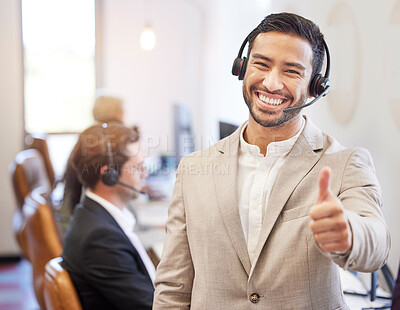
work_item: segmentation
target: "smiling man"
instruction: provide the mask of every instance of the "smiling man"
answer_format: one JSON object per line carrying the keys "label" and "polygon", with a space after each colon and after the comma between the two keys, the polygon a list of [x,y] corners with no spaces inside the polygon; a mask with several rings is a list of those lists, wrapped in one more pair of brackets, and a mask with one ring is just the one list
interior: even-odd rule
{"label": "smiling man", "polygon": [[[167,225],[167,234],[162,258],[157,270],[154,309],[325,309],[348,309],[342,294],[338,266],[359,271],[375,271],[385,263],[390,247],[390,237],[381,210],[381,193],[370,154],[362,148],[344,148],[335,139],[319,130],[310,120],[301,114],[301,108],[314,98],[314,102],[327,93],[329,86],[329,64],[324,77],[320,73],[325,53],[330,57],[322,33],[314,23],[296,14],[282,13],[267,16],[247,37],[234,64],[233,73],[243,80],[243,97],[249,109],[249,119],[235,133],[211,147],[183,158],[179,167]],[[226,166],[225,173],[203,174],[196,167],[207,165]],[[240,58],[247,41],[249,45],[247,58]]]}

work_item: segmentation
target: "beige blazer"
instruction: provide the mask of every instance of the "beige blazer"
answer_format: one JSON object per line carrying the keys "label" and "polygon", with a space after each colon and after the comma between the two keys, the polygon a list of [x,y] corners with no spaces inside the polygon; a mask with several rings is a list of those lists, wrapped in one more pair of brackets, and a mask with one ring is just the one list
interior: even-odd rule
{"label": "beige blazer", "polygon": [[[366,150],[345,148],[306,119],[306,126],[286,159],[273,187],[263,219],[262,228],[256,251],[255,262],[251,265],[238,211],[237,178],[239,135],[242,127],[229,137],[220,141],[210,148],[183,158],[180,164],[166,227],[167,233],[162,258],[157,270],[155,299],[153,309],[197,309],[201,310],[234,309],[305,309],[348,309],[342,294],[338,266],[360,271],[372,271],[381,267],[387,258],[390,246],[390,236],[381,211],[381,193],[370,154]],[[326,165],[332,168],[331,187],[343,203],[353,231],[353,245],[351,253],[346,260],[333,260],[319,249],[310,230],[309,208],[316,202],[318,193],[318,178],[321,168]]]}

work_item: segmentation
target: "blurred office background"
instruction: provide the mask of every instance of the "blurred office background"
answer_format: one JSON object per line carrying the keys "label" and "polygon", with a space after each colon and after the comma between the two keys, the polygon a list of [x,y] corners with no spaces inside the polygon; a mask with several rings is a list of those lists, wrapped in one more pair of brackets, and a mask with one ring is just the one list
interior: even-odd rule
{"label": "blurred office background", "polygon": [[[0,132],[1,150],[0,167],[2,174],[0,181],[0,257],[12,257],[20,254],[12,229],[12,219],[16,204],[8,169],[16,154],[24,148],[27,134],[46,134],[56,175],[62,176],[64,165],[77,133],[93,123],[91,112],[96,88],[106,88],[114,91],[124,100],[125,124],[140,126],[145,155],[154,166],[159,158],[166,158],[184,153],[193,149],[206,148],[220,139],[220,123],[238,125],[247,119],[248,113],[242,97],[242,83],[230,74],[233,61],[244,38],[268,13],[284,11],[294,12],[311,19],[321,27],[331,52],[331,91],[329,95],[304,111],[321,128],[334,136],[344,145],[365,147],[371,151],[382,188],[384,200],[383,212],[392,235],[392,250],[387,264],[397,275],[400,253],[400,94],[398,87],[400,67],[400,0],[365,1],[361,0],[245,0],[51,0],[0,0]],[[184,139],[178,147],[175,139],[180,130],[193,135],[194,139]],[[147,36],[147,41],[141,43],[141,36]]]}

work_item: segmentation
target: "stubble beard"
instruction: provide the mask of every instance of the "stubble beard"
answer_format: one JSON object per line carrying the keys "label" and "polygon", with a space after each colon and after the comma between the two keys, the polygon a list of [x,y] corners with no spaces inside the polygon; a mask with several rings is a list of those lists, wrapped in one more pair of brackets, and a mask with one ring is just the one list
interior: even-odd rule
{"label": "stubble beard", "polygon": [[[274,119],[270,119],[262,120],[262,114],[267,115],[265,114],[272,115],[276,115],[281,112],[275,111],[262,110],[256,107],[254,103],[252,102],[250,94],[246,90],[245,84],[243,84],[243,95],[246,105],[248,106],[249,112],[253,119],[260,125],[264,127],[276,127],[281,126],[286,123],[292,120],[300,113],[301,109],[299,109],[289,112],[283,112],[282,116],[278,118]],[[292,107],[295,107],[303,105],[305,103],[307,95],[303,94]],[[250,93],[253,93],[255,87],[252,86],[250,89]],[[256,111],[259,111],[258,116]]]}

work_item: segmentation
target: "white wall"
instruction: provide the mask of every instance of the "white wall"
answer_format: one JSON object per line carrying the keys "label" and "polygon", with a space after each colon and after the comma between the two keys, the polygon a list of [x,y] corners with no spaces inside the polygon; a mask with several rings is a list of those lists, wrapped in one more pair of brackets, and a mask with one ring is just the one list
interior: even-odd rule
{"label": "white wall", "polygon": [[262,19],[267,13],[268,1],[235,1],[222,0],[210,2],[205,11],[205,26],[203,29],[205,33],[204,58],[204,100],[202,104],[204,110],[202,128],[202,134],[217,141],[219,137],[217,124],[220,120],[229,122],[235,124],[241,124],[248,116],[248,110],[242,98],[242,83],[235,77],[231,73],[232,65],[234,60],[237,56],[239,49],[243,41],[248,34]]}
{"label": "white wall", "polygon": [[[382,189],[384,201],[383,211],[392,236],[392,249],[389,259],[389,265],[397,271],[400,257],[400,196],[398,188],[400,181],[400,124],[398,119],[400,111],[395,115],[389,102],[397,92],[393,86],[388,93],[386,86],[387,80],[398,81],[398,77],[393,74],[389,76],[385,74],[389,65],[400,70],[400,62],[398,58],[385,58],[384,52],[387,47],[386,35],[393,27],[389,25],[390,17],[394,7],[400,5],[400,1],[382,1],[377,3],[361,1],[346,1],[347,10],[351,11],[355,19],[353,24],[337,21],[338,25],[334,25],[326,23],[321,24],[328,34],[327,40],[332,47],[332,58],[337,63],[346,61],[346,54],[353,60],[340,68],[336,73],[332,67],[332,82],[343,80],[347,80],[348,84],[340,84],[332,89],[332,97],[328,96],[325,103],[316,106],[308,112],[318,125],[328,132],[332,133],[345,145],[359,145],[367,148],[372,154]],[[340,108],[347,111],[349,105],[353,105],[353,110],[347,122],[341,122],[339,115],[332,117],[335,112],[335,105],[341,105],[338,99],[347,100],[339,94],[350,94],[352,88],[357,89],[351,100],[346,102],[347,105]],[[335,10],[336,1],[329,6],[320,9],[321,15],[329,17],[330,9]],[[350,48],[343,48],[343,41],[346,41],[346,35],[350,37]],[[355,28],[358,34],[357,38],[352,34]],[[358,50],[356,56],[350,56],[354,50]],[[400,14],[397,14],[397,23],[400,24]],[[391,39],[399,42],[400,36]],[[348,81],[348,75],[352,75],[353,79]],[[360,65],[355,65],[358,57]],[[340,35],[339,30],[347,31]]]}
{"label": "white wall", "polygon": [[15,155],[22,147],[23,135],[22,84],[23,78],[22,73],[23,71],[21,62],[22,58],[21,43],[21,29],[20,24],[19,1],[0,0],[0,105],[0,140],[2,144],[1,148],[0,167],[2,177],[0,177],[0,256],[14,255],[19,253],[12,231],[12,218],[16,205],[8,171],[8,167]]}
{"label": "white wall", "polygon": [[397,271],[400,257],[400,193],[398,189],[400,182],[400,96],[397,90],[400,62],[398,55],[400,44],[400,0],[388,0],[376,2],[360,0],[333,0],[325,1],[305,0],[301,1],[279,0],[264,1],[258,0],[241,1],[237,0],[222,0],[213,2],[213,12],[207,11],[207,24],[213,26],[204,28],[207,45],[205,53],[205,82],[203,107],[205,112],[203,120],[203,131],[216,136],[215,120],[225,119],[240,123],[248,117],[241,91],[242,83],[230,74],[231,65],[245,36],[267,15],[274,12],[288,11],[300,14],[316,22],[320,27],[330,48],[332,70],[331,77],[332,89],[329,95],[305,111],[319,127],[336,137],[345,146],[361,146],[369,149],[373,157],[378,177],[382,187],[384,202],[383,211],[392,236],[392,250],[388,261],[393,271]]}
{"label": "white wall", "polygon": [[[100,47],[102,51],[102,86],[116,91],[124,98],[126,115],[125,120],[127,124],[139,124],[143,136],[142,143],[148,142],[150,156],[173,151],[174,143],[173,139],[172,104],[177,103],[188,105],[191,109],[195,130],[199,131],[200,121],[199,116],[202,112],[200,102],[201,92],[200,65],[202,40],[201,31],[202,24],[201,11],[196,5],[184,0],[173,0],[165,1],[161,0],[143,1],[117,0],[103,0],[101,16],[102,43]],[[157,38],[156,47],[151,51],[143,51],[139,44],[139,38],[146,21],[150,21]]]}

